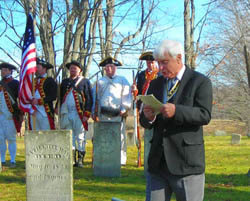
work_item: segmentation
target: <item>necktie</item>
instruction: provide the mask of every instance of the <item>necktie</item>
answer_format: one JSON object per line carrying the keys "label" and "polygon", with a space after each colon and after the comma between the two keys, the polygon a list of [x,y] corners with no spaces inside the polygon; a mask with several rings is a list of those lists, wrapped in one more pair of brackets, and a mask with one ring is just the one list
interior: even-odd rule
{"label": "necktie", "polygon": [[[168,79],[167,78],[166,83],[165,87],[166,85],[164,92],[164,96],[163,96],[164,98],[163,103],[166,103],[167,102],[174,96],[175,92],[174,88],[177,88],[175,87],[174,87],[176,83],[178,79],[176,78],[172,78],[174,79]],[[172,94],[173,92],[174,94]]]}
{"label": "necktie", "polygon": [[168,91],[169,93],[175,84],[177,80],[176,76],[175,78],[172,79],[168,79],[167,84],[168,82]]}

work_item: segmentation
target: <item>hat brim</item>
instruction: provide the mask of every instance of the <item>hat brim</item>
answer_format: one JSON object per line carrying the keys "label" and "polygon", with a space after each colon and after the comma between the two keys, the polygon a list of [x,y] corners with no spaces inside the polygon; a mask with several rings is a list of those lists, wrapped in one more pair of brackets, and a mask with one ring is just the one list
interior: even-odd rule
{"label": "hat brim", "polygon": [[99,66],[104,67],[109,64],[114,64],[116,66],[122,66],[122,63],[116,59],[112,57],[108,57],[106,58],[99,63]]}
{"label": "hat brim", "polygon": [[41,65],[42,67],[48,69],[46,70],[51,69],[53,68],[53,65],[46,61],[39,58],[36,59],[37,65]]}
{"label": "hat brim", "polygon": [[73,61],[71,62],[70,62],[65,65],[67,69],[70,69],[70,66],[73,65],[74,65],[81,69],[82,72],[82,69],[80,63],[76,62],[77,61]]}
{"label": "hat brim", "polygon": [[17,70],[17,69],[14,65],[4,62],[0,64],[0,69],[4,68],[8,68],[10,70]]}
{"label": "hat brim", "polygon": [[151,52],[146,52],[141,54],[139,58],[139,60],[154,61],[155,60],[153,56],[153,52],[149,51]]}

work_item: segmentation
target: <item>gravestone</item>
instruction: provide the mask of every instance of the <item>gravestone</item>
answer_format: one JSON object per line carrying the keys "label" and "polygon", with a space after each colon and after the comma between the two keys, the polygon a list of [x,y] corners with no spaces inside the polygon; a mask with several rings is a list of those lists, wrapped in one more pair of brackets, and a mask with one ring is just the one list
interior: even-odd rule
{"label": "gravestone", "polygon": [[127,146],[135,146],[136,144],[136,137],[134,132],[128,132],[126,133],[127,135]]}
{"label": "gravestone", "polygon": [[146,174],[148,167],[148,157],[151,145],[150,140],[152,139],[153,135],[153,129],[144,129],[144,173],[145,177],[147,174]]}
{"label": "gravestone", "polygon": [[232,137],[231,143],[234,144],[240,144],[241,139],[241,135],[240,134],[236,134],[234,133],[233,132]]}
{"label": "gravestone", "polygon": [[72,153],[72,137],[71,130],[54,130],[52,131],[26,131],[25,134],[26,163],[26,193],[27,201],[73,201],[73,176]]}
{"label": "gravestone", "polygon": [[225,131],[221,130],[216,130],[215,132],[215,136],[226,136],[227,134]]}
{"label": "gravestone", "polygon": [[94,174],[95,176],[106,177],[120,177],[121,175],[121,123],[113,122],[97,122],[99,123],[94,123],[94,131],[93,144],[94,148],[93,157],[93,166]]}

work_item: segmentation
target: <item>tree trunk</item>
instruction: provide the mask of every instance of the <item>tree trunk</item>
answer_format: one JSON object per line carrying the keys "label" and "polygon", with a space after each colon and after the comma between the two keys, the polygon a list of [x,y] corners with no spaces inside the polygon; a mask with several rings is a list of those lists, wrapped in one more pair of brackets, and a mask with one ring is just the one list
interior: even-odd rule
{"label": "tree trunk", "polygon": [[[39,0],[39,4],[40,6],[39,8],[40,20],[41,18],[40,23],[38,26],[38,27],[40,34],[40,39],[43,45],[43,51],[46,62],[47,61],[53,65],[54,67],[55,65],[55,54],[53,37],[52,24],[51,22],[52,18],[52,9],[49,10],[49,6],[51,8],[52,5],[48,6],[48,1]],[[50,71],[48,71],[49,76],[52,76],[52,72]],[[42,55],[36,55],[39,56],[44,56]]]}
{"label": "tree trunk", "polygon": [[[194,69],[195,68],[196,56],[194,52],[194,26],[195,12],[194,1],[192,0],[184,0],[184,41],[185,60],[185,65],[186,65]],[[190,6],[191,8],[191,15],[190,12]]]}
{"label": "tree trunk", "polygon": [[248,49],[246,45],[244,45],[244,54],[246,65],[247,79],[248,77],[248,85],[250,89],[250,55]]}
{"label": "tree trunk", "polygon": [[112,55],[113,49],[112,45],[113,37],[113,19],[115,11],[114,7],[115,3],[115,0],[106,0],[107,12],[107,16],[105,17],[106,21],[106,40],[105,57],[110,56]]}

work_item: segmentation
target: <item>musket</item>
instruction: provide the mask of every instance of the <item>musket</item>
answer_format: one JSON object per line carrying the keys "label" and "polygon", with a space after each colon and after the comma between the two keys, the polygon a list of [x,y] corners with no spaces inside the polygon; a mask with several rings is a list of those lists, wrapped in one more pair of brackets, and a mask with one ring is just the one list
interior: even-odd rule
{"label": "musket", "polygon": [[61,128],[61,119],[60,121],[61,115],[61,96],[60,85],[61,85],[60,81],[60,77],[59,76],[58,82],[57,95],[58,99],[57,104],[58,102],[57,106],[58,116],[58,130],[62,129]]}
{"label": "musket", "polygon": [[[94,118],[93,120],[97,122],[99,121],[98,112],[98,106],[99,108],[98,103],[99,105],[98,100],[98,73],[95,75],[97,76],[96,81],[95,96],[95,103],[94,114]],[[93,169],[94,156],[93,158],[94,153],[94,149],[93,138],[92,136],[92,165],[91,163]]]}
{"label": "musket", "polygon": [[95,96],[95,104],[94,117],[95,117],[94,121],[98,122],[99,120],[98,113],[98,109],[99,105],[97,104],[99,104],[98,97],[98,74],[95,76],[97,76],[96,81]]}
{"label": "musket", "polygon": [[[139,119],[139,110],[138,112],[136,97],[138,93],[138,90],[134,91],[133,92],[133,102],[134,118],[134,136],[136,136],[136,144],[138,151],[137,163],[137,167],[141,167],[141,141],[140,136]],[[136,85],[136,77],[138,76],[134,76],[134,71],[132,71],[133,73],[133,85]]]}

